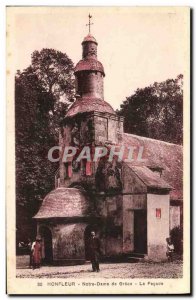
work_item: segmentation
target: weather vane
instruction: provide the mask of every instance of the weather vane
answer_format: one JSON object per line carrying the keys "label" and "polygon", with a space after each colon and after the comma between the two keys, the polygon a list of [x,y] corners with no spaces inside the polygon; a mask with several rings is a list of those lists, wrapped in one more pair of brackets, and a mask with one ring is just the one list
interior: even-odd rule
{"label": "weather vane", "polygon": [[92,19],[92,14],[91,16],[89,12],[88,19],[89,17],[89,23],[85,25],[88,26],[89,26],[89,35],[90,33],[91,25],[92,25],[94,24],[90,22],[91,17]]}

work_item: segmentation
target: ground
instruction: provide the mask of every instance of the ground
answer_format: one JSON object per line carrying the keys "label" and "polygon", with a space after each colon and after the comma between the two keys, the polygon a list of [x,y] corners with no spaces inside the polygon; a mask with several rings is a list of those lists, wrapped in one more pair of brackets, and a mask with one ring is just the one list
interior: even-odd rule
{"label": "ground", "polygon": [[17,259],[17,277],[20,278],[84,278],[146,278],[177,278],[182,277],[182,262],[178,261],[171,262],[157,263],[148,262],[126,263],[104,263],[100,265],[101,271],[100,273],[95,273],[91,271],[91,263],[86,263],[85,265],[65,266],[43,266],[39,269],[33,270],[28,267],[28,256],[18,256]]}

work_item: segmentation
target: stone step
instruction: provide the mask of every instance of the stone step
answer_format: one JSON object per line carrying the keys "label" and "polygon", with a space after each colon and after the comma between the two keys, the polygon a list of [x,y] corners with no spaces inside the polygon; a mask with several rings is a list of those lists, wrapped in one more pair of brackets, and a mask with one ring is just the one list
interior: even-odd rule
{"label": "stone step", "polygon": [[140,253],[130,253],[129,252],[128,257],[143,258],[144,258],[146,254]]}
{"label": "stone step", "polygon": [[134,257],[130,257],[130,255],[127,259],[128,262],[131,263],[135,263],[140,262],[144,260],[144,258]]}
{"label": "stone step", "polygon": [[144,260],[145,254],[135,253],[130,253],[132,254],[128,255],[128,262],[134,263],[135,262],[140,262]]}

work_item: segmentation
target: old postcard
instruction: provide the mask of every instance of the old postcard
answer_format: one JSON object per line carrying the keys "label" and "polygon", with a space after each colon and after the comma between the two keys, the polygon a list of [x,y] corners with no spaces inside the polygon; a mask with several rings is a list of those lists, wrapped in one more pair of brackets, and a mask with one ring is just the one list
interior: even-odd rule
{"label": "old postcard", "polygon": [[190,289],[190,90],[190,8],[184,7],[7,7],[7,294],[24,294],[190,294]]}

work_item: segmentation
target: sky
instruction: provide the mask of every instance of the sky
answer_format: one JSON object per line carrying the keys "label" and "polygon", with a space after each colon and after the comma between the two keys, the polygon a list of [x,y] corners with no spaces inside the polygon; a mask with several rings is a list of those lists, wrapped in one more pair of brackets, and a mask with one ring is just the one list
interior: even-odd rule
{"label": "sky", "polygon": [[14,10],[12,17],[12,22],[9,22],[10,18],[8,18],[7,27],[11,33],[14,40],[14,45],[10,48],[14,51],[8,54],[14,56],[14,70],[22,70],[30,65],[32,52],[44,48],[52,48],[66,53],[72,60],[75,64],[82,58],[82,48],[81,43],[83,39],[88,33],[88,14],[91,13],[93,17],[92,19],[93,24],[91,32],[98,42],[98,58],[102,63],[104,67],[106,75],[104,82],[104,99],[112,105],[114,109],[119,108],[120,104],[138,88],[142,88],[156,82],[164,81],[169,78],[174,78],[180,73],[184,74],[187,66],[187,46],[186,44],[188,36],[187,25],[187,20],[188,10],[181,8],[178,9],[170,7],[155,8],[107,7],[102,8],[98,7],[29,7],[23,8],[19,7]]}

